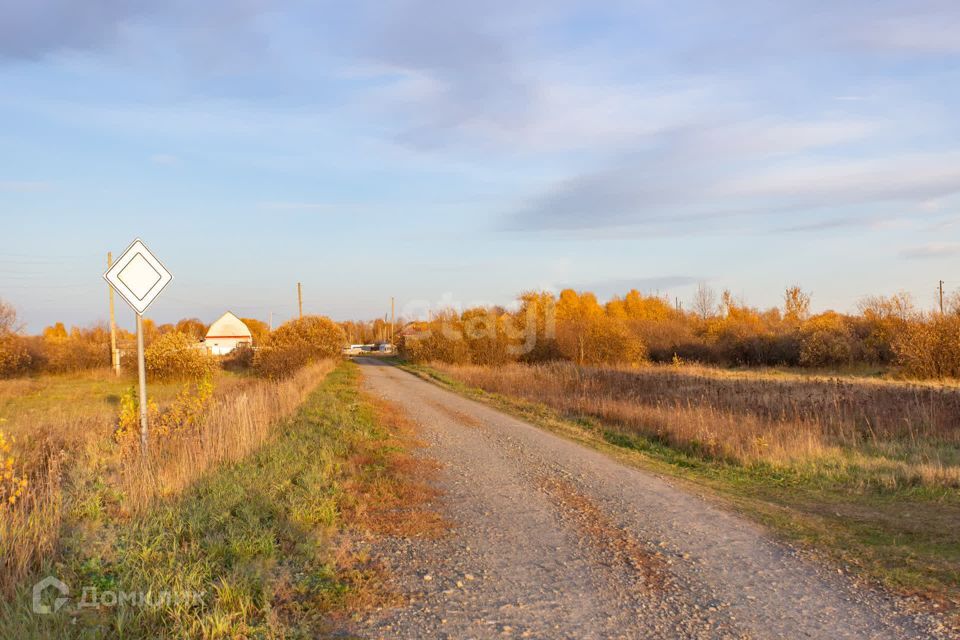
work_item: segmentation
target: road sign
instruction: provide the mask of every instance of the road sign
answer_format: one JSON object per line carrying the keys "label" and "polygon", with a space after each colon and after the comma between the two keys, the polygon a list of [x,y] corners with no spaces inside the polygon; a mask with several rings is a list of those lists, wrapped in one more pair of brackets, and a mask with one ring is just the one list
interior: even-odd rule
{"label": "road sign", "polygon": [[151,253],[140,239],[136,239],[113,264],[104,275],[105,279],[136,312],[140,429],[141,453],[146,460],[148,448],[148,428],[147,397],[144,346],[143,313],[172,279],[172,275],[155,256]]}
{"label": "road sign", "polygon": [[151,253],[140,239],[136,239],[114,263],[104,275],[105,279],[134,310],[138,315],[142,315],[148,306],[152,303],[173,277],[158,259]]}

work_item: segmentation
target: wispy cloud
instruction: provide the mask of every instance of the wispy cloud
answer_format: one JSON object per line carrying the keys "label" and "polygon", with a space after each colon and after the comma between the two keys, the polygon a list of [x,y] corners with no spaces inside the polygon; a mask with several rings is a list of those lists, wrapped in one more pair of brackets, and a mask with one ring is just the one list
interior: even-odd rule
{"label": "wispy cloud", "polygon": [[905,6],[897,15],[889,15],[874,19],[868,19],[852,33],[854,39],[869,46],[887,50],[903,51],[923,54],[960,55],[960,40],[957,36],[960,31],[960,10],[955,2],[946,0],[942,1],[911,3]]}
{"label": "wispy cloud", "polygon": [[[838,213],[846,207],[897,202],[923,207],[924,201],[960,193],[960,153],[945,152],[828,159],[810,152],[864,136],[875,129],[872,124],[855,122],[778,124],[764,127],[739,125],[681,132],[660,136],[648,151],[621,156],[613,166],[599,171],[574,176],[531,198],[524,207],[511,213],[506,221],[507,228],[536,230],[579,229],[642,225],[670,219],[680,226],[743,215],[764,215],[774,223],[770,228],[803,227],[805,223],[795,223],[795,212],[828,208],[849,221],[862,216]],[[783,224],[783,215],[790,214],[792,224]],[[873,219],[862,215],[864,223]]]}
{"label": "wispy cloud", "polygon": [[960,243],[956,242],[936,242],[923,245],[906,248],[900,252],[901,257],[908,259],[927,259],[949,257],[960,255]]}
{"label": "wispy cloud", "polygon": [[78,4],[69,0],[38,0],[34,2],[21,2],[10,0],[0,2],[0,12],[4,16],[0,23],[0,57],[36,59],[46,54],[66,49],[85,49],[98,47],[113,41],[118,35],[125,21],[147,9],[151,3],[142,1],[126,2],[103,2]]}

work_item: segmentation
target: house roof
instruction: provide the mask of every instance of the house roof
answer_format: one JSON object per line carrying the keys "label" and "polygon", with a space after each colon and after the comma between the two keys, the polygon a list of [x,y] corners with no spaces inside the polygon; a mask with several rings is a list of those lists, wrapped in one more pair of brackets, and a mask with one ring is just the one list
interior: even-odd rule
{"label": "house roof", "polygon": [[239,338],[252,339],[252,334],[247,326],[233,313],[228,311],[212,324],[208,330],[205,339],[222,338]]}

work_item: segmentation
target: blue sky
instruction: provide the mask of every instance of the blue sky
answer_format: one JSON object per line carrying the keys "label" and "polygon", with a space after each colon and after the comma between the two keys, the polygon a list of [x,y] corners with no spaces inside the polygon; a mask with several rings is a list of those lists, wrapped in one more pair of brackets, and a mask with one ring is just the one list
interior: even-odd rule
{"label": "blue sky", "polygon": [[921,306],[931,306],[938,279],[960,288],[960,4],[950,0],[579,2],[409,2],[341,3],[244,1],[96,2],[0,0],[0,297],[14,304],[31,331],[58,320],[84,325],[106,317],[105,256],[141,236],[176,276],[148,314],[160,322],[193,315],[210,322],[225,309],[279,322],[296,312],[296,281],[304,282],[306,310],[345,320],[386,313],[391,295],[408,316],[445,303],[507,302],[524,289],[573,286],[608,293],[635,287],[689,300],[698,280],[732,291],[754,305],[777,305],[784,287],[797,282],[812,292],[816,309],[852,310],[863,295],[910,291]]}

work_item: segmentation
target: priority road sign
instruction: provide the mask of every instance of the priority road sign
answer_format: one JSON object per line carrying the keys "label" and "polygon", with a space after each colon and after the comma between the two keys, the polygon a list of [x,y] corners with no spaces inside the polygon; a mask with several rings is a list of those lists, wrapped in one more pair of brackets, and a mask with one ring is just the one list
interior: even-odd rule
{"label": "priority road sign", "polygon": [[141,453],[146,460],[148,449],[148,422],[143,320],[143,313],[172,279],[172,275],[155,256],[151,253],[140,239],[136,239],[113,264],[104,275],[105,279],[136,312],[139,391],[140,435]]}
{"label": "priority road sign", "polygon": [[156,257],[151,253],[140,239],[136,239],[113,264],[103,276],[107,281],[138,315],[142,314],[172,279],[172,275]]}

